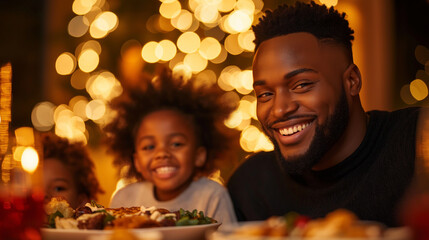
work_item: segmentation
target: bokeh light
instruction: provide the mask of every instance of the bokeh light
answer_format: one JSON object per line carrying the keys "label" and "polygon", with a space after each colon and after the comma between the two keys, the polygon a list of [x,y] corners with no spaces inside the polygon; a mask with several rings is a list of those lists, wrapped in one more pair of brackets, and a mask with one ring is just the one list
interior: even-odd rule
{"label": "bokeh light", "polygon": [[88,31],[89,27],[89,23],[88,19],[84,16],[75,16],[69,23],[68,28],[68,32],[70,36],[77,37],[75,38],[81,37]]}
{"label": "bokeh light", "polygon": [[200,46],[201,41],[199,35],[194,32],[186,32],[182,34],[181,34],[178,39],[177,42],[177,46],[179,49],[181,51],[185,53],[192,53],[197,51]]}
{"label": "bokeh light", "polygon": [[219,4],[218,3],[217,7],[220,12],[229,12],[233,10],[236,4],[236,0],[221,0]]}
{"label": "bokeh light", "polygon": [[170,19],[175,17],[179,15],[181,11],[181,5],[179,1],[166,1],[162,3],[159,9],[160,14],[164,17]]}
{"label": "bokeh light", "polygon": [[55,65],[56,72],[61,75],[68,75],[72,73],[75,70],[76,66],[76,60],[73,54],[72,54],[68,52],[64,52],[66,53],[62,53],[57,59]]}
{"label": "bokeh light", "polygon": [[156,52],[157,46],[158,48],[158,43],[154,41],[149,41],[151,42],[148,42],[143,46],[141,54],[143,59],[147,62],[150,63],[154,63],[158,61],[159,61],[159,57],[157,57]]}
{"label": "bokeh light", "polygon": [[249,29],[251,27],[253,20],[246,12],[241,10],[237,10],[232,13],[227,19],[225,23],[232,31],[232,33],[236,33],[245,31]]}
{"label": "bokeh light", "polygon": [[83,15],[87,13],[91,10],[93,6],[97,1],[98,0],[74,0],[73,4],[72,5],[72,10],[75,14],[79,15]]}
{"label": "bokeh light", "polygon": [[215,84],[216,84],[217,79],[216,74],[213,70],[207,69],[197,74],[195,78],[195,87],[199,88],[205,86],[211,86]]}
{"label": "bokeh light", "polygon": [[325,4],[327,7],[336,6],[338,4],[338,0],[319,0],[321,4]]}
{"label": "bokeh light", "polygon": [[233,55],[237,55],[241,54],[244,51],[239,44],[238,39],[238,34],[232,34],[228,36],[227,36],[224,43],[225,44],[225,48],[228,52],[229,53]]}
{"label": "bokeh light", "polygon": [[185,31],[189,29],[192,26],[193,22],[193,17],[192,13],[187,10],[182,9],[179,15],[171,19],[171,25],[178,29],[178,30]]}
{"label": "bokeh light", "polygon": [[211,60],[216,58],[217,57],[218,57],[222,50],[221,45],[218,40],[212,37],[206,37],[208,38],[204,38],[201,42],[199,50],[200,55],[206,59]]}
{"label": "bokeh light", "polygon": [[425,82],[420,79],[414,79],[410,84],[410,91],[412,96],[418,101],[420,101],[424,99],[428,96],[428,88]]}
{"label": "bokeh light", "polygon": [[89,119],[94,120],[98,120],[102,118],[105,115],[106,111],[106,105],[104,101],[98,100],[91,100],[86,106],[86,114]]}
{"label": "bokeh light", "polygon": [[163,61],[168,61],[170,60],[176,55],[177,51],[176,46],[172,41],[168,40],[163,40],[161,41],[160,41],[155,50],[155,53],[156,57]]}
{"label": "bokeh light", "polygon": [[86,105],[88,104],[88,100],[86,97],[82,96],[74,96],[69,102],[69,106],[70,108],[76,116],[80,117],[81,119],[85,121],[88,120],[86,113]]}
{"label": "bokeh light", "polygon": [[253,31],[249,30],[238,34],[238,38],[237,38],[239,46],[246,51],[251,52],[253,52],[255,47],[254,41],[255,37]]}
{"label": "bokeh light", "polygon": [[217,6],[206,2],[206,4],[199,4],[195,10],[195,16],[198,20],[206,25],[212,24],[217,25],[217,21],[220,17],[219,13],[217,9]]}
{"label": "bokeh light", "polygon": [[186,55],[184,59],[184,64],[190,67],[190,68],[193,73],[197,73],[200,72],[206,68],[208,63],[207,59],[204,58],[197,52],[193,53],[191,53]]}
{"label": "bokeh light", "polygon": [[120,95],[122,92],[122,87],[120,83],[112,73],[107,71],[103,71],[96,73],[89,78],[86,84],[86,89],[87,91],[93,99],[102,99],[108,101],[115,97]]}
{"label": "bokeh light", "polygon": [[178,78],[182,78],[185,80],[189,80],[192,76],[192,70],[190,66],[180,62],[177,64],[176,64],[172,70],[173,77]]}
{"label": "bokeh light", "polygon": [[72,74],[70,81],[71,86],[76,89],[80,90],[85,89],[86,83],[89,77],[90,77],[90,73],[84,72],[79,69]]}
{"label": "bokeh light", "polygon": [[220,64],[226,61],[227,57],[228,57],[228,53],[225,48],[221,45],[221,51],[219,55],[214,59],[210,60],[211,62],[216,64]]}
{"label": "bokeh light", "polygon": [[46,102],[41,102],[37,104],[36,105],[33,109],[31,113],[31,118],[32,124],[37,130],[42,131],[47,131],[51,129],[54,125],[55,124],[54,119],[54,114],[55,106],[52,102],[44,101]]}
{"label": "bokeh light", "polygon": [[32,173],[37,169],[39,161],[39,157],[37,151],[32,147],[26,147],[22,154],[21,161],[22,168],[26,171],[30,173]]}
{"label": "bokeh light", "polygon": [[118,25],[118,18],[113,12],[107,11],[99,14],[93,22],[91,23],[89,31],[91,36],[96,39],[99,39],[104,37],[109,33],[114,30],[115,30]]}
{"label": "bokeh light", "polygon": [[82,51],[78,59],[78,65],[80,69],[84,72],[90,72],[96,69],[99,63],[99,56],[95,50],[91,49],[86,49]]}

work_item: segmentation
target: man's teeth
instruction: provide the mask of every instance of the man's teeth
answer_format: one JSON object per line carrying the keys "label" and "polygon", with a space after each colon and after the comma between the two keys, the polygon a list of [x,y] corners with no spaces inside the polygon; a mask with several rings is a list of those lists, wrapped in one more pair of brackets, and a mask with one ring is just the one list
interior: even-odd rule
{"label": "man's teeth", "polygon": [[176,170],[176,168],[174,167],[169,166],[165,167],[160,167],[156,169],[156,172],[160,174],[163,174],[170,173]]}
{"label": "man's teeth", "polygon": [[309,124],[310,123],[306,123],[306,124],[295,125],[295,126],[287,128],[279,129],[280,134],[284,136],[289,135],[291,135],[297,132],[304,130]]}

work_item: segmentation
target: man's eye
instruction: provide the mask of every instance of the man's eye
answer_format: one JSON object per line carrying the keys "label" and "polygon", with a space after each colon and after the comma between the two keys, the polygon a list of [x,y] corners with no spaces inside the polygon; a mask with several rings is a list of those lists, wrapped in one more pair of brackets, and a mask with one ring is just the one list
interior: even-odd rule
{"label": "man's eye", "polygon": [[303,91],[301,90],[306,90],[314,84],[311,82],[303,82],[301,83],[300,83],[296,85],[295,86],[293,89],[294,90]]}
{"label": "man's eye", "polygon": [[273,95],[271,92],[264,92],[262,93],[257,95],[257,98],[261,100],[264,99],[268,98]]}

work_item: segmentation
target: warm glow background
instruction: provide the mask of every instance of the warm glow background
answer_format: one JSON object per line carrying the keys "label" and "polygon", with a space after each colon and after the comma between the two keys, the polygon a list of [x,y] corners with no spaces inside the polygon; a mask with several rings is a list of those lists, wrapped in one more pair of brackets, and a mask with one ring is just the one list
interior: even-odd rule
{"label": "warm glow background", "polygon": [[[97,175],[106,193],[99,199],[101,204],[107,205],[119,179],[118,170],[112,167],[112,158],[101,144],[102,128],[112,116],[108,106],[109,101],[137,83],[140,75],[153,72],[157,64],[167,65],[173,72],[186,78],[195,77],[199,84],[218,84],[225,92],[225,97],[238,108],[224,125],[242,131],[236,151],[230,154],[231,160],[221,170],[221,176],[227,180],[235,167],[240,164],[245,156],[253,152],[272,149],[271,145],[259,129],[255,112],[256,105],[252,90],[252,79],[251,64],[253,52],[253,34],[250,29],[265,9],[274,9],[278,4],[295,2],[291,0],[84,0],[55,0],[35,1],[27,0],[20,3],[0,2],[0,61],[11,61],[14,71],[13,77],[14,101],[12,112],[12,128],[28,126],[40,131],[53,131],[58,135],[86,143],[96,166]],[[361,98],[366,110],[380,109],[389,110],[407,106],[428,105],[429,63],[429,38],[424,33],[429,27],[427,13],[429,3],[424,0],[418,0],[408,3],[390,0],[317,0],[330,6],[334,5],[341,11],[346,11],[351,26],[355,31],[355,39],[353,43],[354,59],[361,71],[363,79]]]}

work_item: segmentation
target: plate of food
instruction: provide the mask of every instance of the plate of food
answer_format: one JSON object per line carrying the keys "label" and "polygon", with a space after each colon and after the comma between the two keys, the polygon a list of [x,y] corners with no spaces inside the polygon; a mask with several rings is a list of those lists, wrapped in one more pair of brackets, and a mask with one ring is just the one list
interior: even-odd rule
{"label": "plate of food", "polygon": [[388,228],[379,222],[363,221],[359,220],[356,215],[349,211],[344,209],[338,209],[328,214],[324,218],[312,219],[306,216],[291,212],[283,216],[273,216],[264,221],[242,222],[232,225],[227,225],[218,231],[211,233],[207,239],[212,240],[291,240],[300,239],[305,240],[321,239],[332,240],[367,240],[371,239],[384,240],[411,240],[412,237],[409,229],[404,227],[396,228]]}
{"label": "plate of food", "polygon": [[207,216],[201,211],[195,209],[191,211],[182,209],[178,211],[170,212],[169,210],[155,207],[146,208],[142,206],[138,207],[105,208],[93,201],[80,208],[72,209],[65,200],[58,198],[53,198],[49,203],[45,205],[45,211],[47,215],[47,220],[46,227],[41,229],[42,237],[47,240],[60,239],[81,239],[94,240],[119,239],[115,236],[121,236],[120,239],[129,236],[125,239],[139,239],[156,240],[161,239],[182,240],[204,239],[207,233],[215,230],[222,224]]}
{"label": "plate of food", "polygon": [[212,223],[203,225],[185,226],[150,228],[134,229],[97,230],[79,229],[64,229],[42,228],[41,231],[43,240],[56,240],[60,239],[65,240],[75,240],[79,239],[88,240],[112,240],[116,239],[155,240],[161,240],[165,239],[172,240],[200,240],[205,238],[206,234],[216,230],[220,225],[220,223]]}

